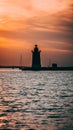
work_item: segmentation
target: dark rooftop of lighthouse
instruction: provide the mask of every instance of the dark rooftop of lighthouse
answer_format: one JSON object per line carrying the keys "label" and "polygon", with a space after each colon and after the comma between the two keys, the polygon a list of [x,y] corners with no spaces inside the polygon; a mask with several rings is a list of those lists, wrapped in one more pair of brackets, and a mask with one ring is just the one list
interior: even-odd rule
{"label": "dark rooftop of lighthouse", "polygon": [[33,52],[40,52],[38,48],[38,45],[35,45]]}
{"label": "dark rooftop of lighthouse", "polygon": [[38,48],[36,44],[34,50],[34,51],[38,51]]}

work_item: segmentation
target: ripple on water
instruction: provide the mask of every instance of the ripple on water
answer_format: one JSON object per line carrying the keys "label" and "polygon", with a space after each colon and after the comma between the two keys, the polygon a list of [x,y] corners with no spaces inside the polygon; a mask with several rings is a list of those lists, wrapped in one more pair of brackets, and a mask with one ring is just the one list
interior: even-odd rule
{"label": "ripple on water", "polygon": [[73,77],[73,72],[70,71],[66,72],[59,71],[57,72],[53,71],[47,72],[48,71],[42,72],[44,71],[39,72],[35,72],[35,73],[31,71],[32,72],[26,71],[28,72],[16,70],[3,70],[5,71],[0,71],[0,129],[4,129],[25,130],[72,130],[73,128],[73,82],[72,75]]}

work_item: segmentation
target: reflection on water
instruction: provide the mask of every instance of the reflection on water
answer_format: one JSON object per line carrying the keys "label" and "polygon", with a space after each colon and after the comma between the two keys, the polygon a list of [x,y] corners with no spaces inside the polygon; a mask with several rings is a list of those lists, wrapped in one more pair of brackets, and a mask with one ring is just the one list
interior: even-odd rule
{"label": "reflection on water", "polygon": [[53,71],[44,71],[46,72],[41,71],[38,72],[14,70],[0,70],[0,129],[4,129],[25,130],[73,130],[73,124],[72,126],[73,118],[73,72],[71,71],[66,72],[58,71],[59,72]]}

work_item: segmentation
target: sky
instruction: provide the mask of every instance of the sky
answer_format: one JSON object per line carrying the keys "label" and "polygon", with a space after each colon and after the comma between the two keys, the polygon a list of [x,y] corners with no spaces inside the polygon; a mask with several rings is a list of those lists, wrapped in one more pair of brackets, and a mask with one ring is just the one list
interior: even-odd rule
{"label": "sky", "polygon": [[31,66],[32,57],[32,53],[31,52],[33,49],[36,43],[41,51],[41,62],[42,66],[47,66],[52,64],[53,63],[57,63],[59,67],[60,66],[73,66],[73,19],[72,14],[73,16],[73,0],[0,0],[0,65],[19,65],[20,61],[20,57],[22,54],[22,65],[27,66]]}

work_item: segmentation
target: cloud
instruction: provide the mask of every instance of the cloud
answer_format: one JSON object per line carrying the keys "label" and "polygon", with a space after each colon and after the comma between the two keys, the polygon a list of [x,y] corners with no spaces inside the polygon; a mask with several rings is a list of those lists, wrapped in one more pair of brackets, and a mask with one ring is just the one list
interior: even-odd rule
{"label": "cloud", "polygon": [[[72,17],[73,7],[72,0],[61,0],[63,1],[57,0],[43,0],[43,3],[42,0],[31,0],[27,1],[17,0],[7,0],[6,2],[2,0],[0,2],[0,38],[5,39],[4,40],[4,41],[2,39],[2,45],[3,43],[4,42],[4,47],[5,45],[5,40],[8,41],[8,45],[9,44],[11,43],[13,47],[13,44],[20,44],[20,46],[24,47],[25,50],[26,48],[25,44],[27,43],[28,45],[26,46],[34,45],[32,44],[38,43],[41,48],[44,51],[43,54],[46,50],[47,54],[49,52],[51,53],[52,51],[52,55],[56,53],[59,54],[59,53],[62,54],[64,53],[72,54],[73,48],[73,21]],[[54,2],[52,5],[52,1]],[[14,41],[12,44],[12,40]],[[24,46],[22,45],[23,43],[24,45]],[[1,39],[0,40],[1,41]]]}
{"label": "cloud", "polygon": [[70,42],[68,43],[73,43],[73,18],[72,17],[73,13],[72,15],[73,11],[73,4],[71,4],[68,9],[63,12],[61,12],[57,15],[59,16],[55,16],[59,19],[57,26],[58,24],[58,28],[63,32],[63,35],[65,35],[65,39],[66,39]]}
{"label": "cloud", "polygon": [[64,9],[67,8],[68,4],[72,1],[70,0],[60,0],[62,1],[58,0],[50,0],[52,1],[48,0],[24,0],[26,1],[20,0],[0,0],[0,14],[5,14],[9,16],[10,17],[23,17],[21,16],[25,17],[23,16],[27,17],[31,17],[36,15],[41,12],[50,13],[55,13]]}
{"label": "cloud", "polygon": [[[7,24],[11,24],[9,25],[11,26],[7,25],[10,27],[6,29],[0,30],[0,36],[3,37],[11,39],[16,39],[22,41],[35,42],[36,41],[44,44],[44,43],[48,44],[52,42],[53,42],[53,45],[57,43],[59,44],[60,43],[65,43],[66,46],[66,42],[68,44],[72,44],[73,42],[73,28],[72,11],[72,3],[68,8],[53,15],[49,14],[50,13],[45,14],[45,12],[42,12],[40,17],[40,14],[36,15],[38,16],[27,18],[28,19],[24,18],[26,19],[23,18],[14,20],[15,21],[11,21]],[[12,25],[12,28],[10,28],[11,27]],[[43,42],[41,41],[44,41],[45,42]],[[45,41],[47,41],[49,42],[47,42]],[[61,48],[61,44],[60,45]]]}

